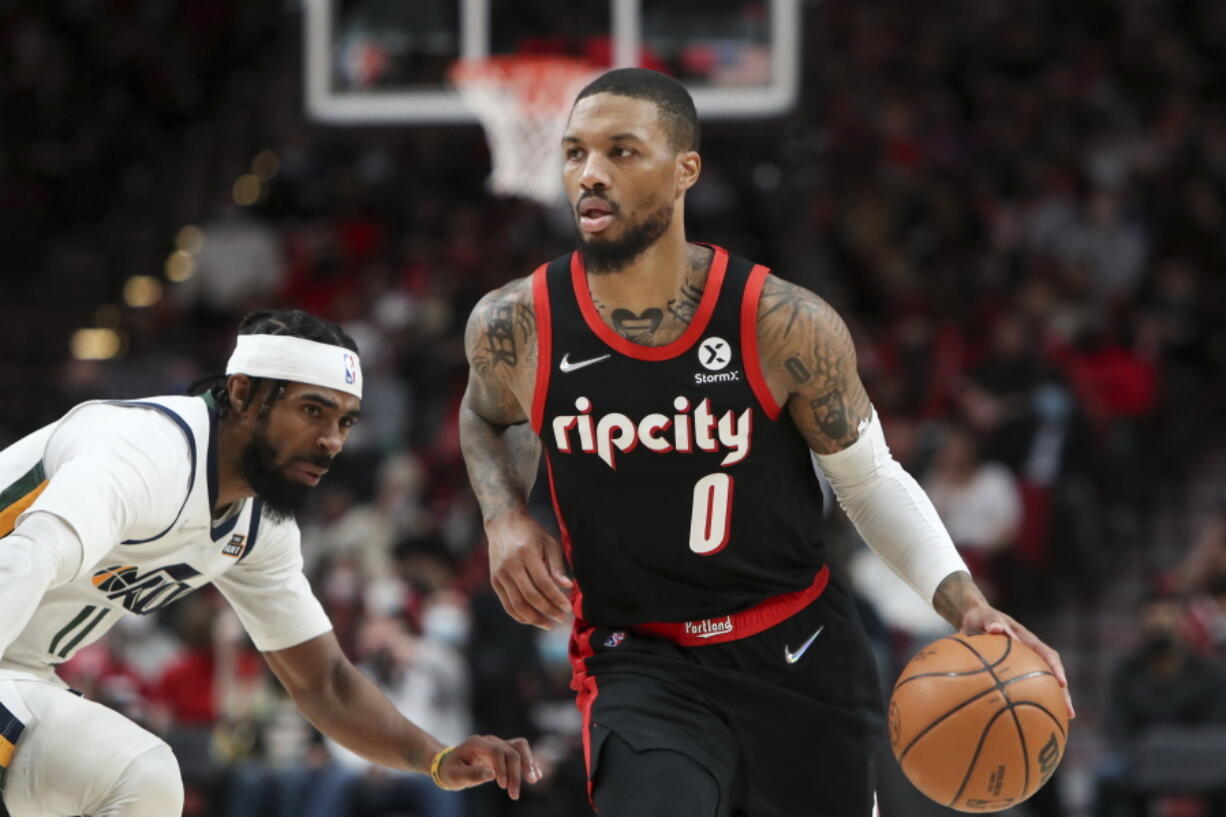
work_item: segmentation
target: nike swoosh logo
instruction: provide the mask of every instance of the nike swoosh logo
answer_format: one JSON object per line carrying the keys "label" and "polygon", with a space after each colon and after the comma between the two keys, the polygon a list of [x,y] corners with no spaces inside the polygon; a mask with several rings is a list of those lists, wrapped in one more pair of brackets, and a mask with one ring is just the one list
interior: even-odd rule
{"label": "nike swoosh logo", "polygon": [[818,627],[808,639],[793,653],[785,644],[784,656],[787,663],[792,664],[798,662],[811,645],[824,629],[824,625]]}
{"label": "nike swoosh logo", "polygon": [[560,362],[559,367],[561,372],[565,373],[569,373],[593,364],[600,362],[609,358],[612,354],[607,354],[597,357],[575,362],[569,362],[569,354],[566,354]]}

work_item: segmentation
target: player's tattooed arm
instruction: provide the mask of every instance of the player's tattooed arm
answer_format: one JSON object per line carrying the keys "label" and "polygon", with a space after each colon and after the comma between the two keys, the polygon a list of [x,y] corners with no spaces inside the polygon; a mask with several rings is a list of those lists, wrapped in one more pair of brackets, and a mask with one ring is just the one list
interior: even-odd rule
{"label": "player's tattooed arm", "polygon": [[519,395],[531,395],[537,362],[536,329],[529,279],[520,279],[484,297],[474,310],[466,327],[465,344],[470,367],[469,383],[460,407],[460,442],[473,487],[486,521],[506,510],[523,507],[535,479],[540,453],[539,442],[529,425],[527,413],[529,407]]}
{"label": "player's tattooed arm", "polygon": [[759,347],[765,373],[776,394],[785,393],[787,408],[812,450],[820,454],[830,454],[848,447],[858,439],[862,426],[871,416],[871,404],[857,371],[855,350],[847,326],[831,306],[815,294],[771,275],[767,278],[760,297],[758,316]]}
{"label": "player's tattooed arm", "polygon": [[945,578],[938,586],[933,598],[934,610],[956,628],[962,628],[964,620],[970,611],[988,607],[988,603],[968,572],[964,571],[956,571]]}
{"label": "player's tattooed arm", "polygon": [[493,384],[503,384],[511,391],[522,382],[527,371],[535,372],[536,334],[530,279],[524,278],[512,282],[482,298],[469,317],[465,334],[466,353],[473,372]]}
{"label": "player's tattooed arm", "polygon": [[466,333],[466,348],[470,363],[469,383],[460,410],[461,447],[473,488],[481,507],[488,543],[491,585],[508,613],[519,622],[547,628],[564,620],[571,608],[567,593],[571,585],[561,545],[527,513],[527,501],[538,467],[541,446],[529,423],[537,366],[550,363],[537,360],[536,326],[529,278],[521,280],[485,297],[473,312]]}

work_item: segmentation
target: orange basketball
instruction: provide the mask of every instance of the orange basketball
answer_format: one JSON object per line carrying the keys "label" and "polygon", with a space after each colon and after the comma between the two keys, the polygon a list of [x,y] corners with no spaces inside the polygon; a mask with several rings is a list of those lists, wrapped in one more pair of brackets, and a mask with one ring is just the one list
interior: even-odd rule
{"label": "orange basketball", "polygon": [[937,640],[920,651],[907,665],[895,685],[889,707],[889,733],[892,749],[907,778],[925,795],[939,803],[964,812],[991,812],[1006,809],[1030,797],[1047,781],[1063,757],[1068,725],[1063,692],[1047,664],[1030,648],[1003,635],[958,635]]}

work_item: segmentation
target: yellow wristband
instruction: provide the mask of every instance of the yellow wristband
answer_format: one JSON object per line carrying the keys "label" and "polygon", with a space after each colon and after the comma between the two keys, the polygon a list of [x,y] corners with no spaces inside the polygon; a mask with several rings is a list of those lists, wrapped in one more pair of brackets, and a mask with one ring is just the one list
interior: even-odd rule
{"label": "yellow wristband", "polygon": [[442,749],[435,755],[431,763],[430,770],[430,775],[435,785],[444,790],[451,790],[443,782],[440,775],[441,766],[444,758],[456,748],[455,746],[450,746]]}

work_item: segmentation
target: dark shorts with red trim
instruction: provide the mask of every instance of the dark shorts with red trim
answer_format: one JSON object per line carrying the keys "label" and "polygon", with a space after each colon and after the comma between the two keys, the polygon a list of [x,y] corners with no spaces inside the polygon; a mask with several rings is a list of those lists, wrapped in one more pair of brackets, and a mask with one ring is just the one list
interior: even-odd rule
{"label": "dark shorts with red trim", "polygon": [[[779,624],[743,639],[686,648],[655,636],[597,627],[577,631],[575,644],[588,655],[575,682],[584,719],[589,785],[641,788],[642,782],[612,765],[602,764],[601,747],[613,732],[639,752],[661,749],[683,753],[703,767],[719,782],[722,814],[771,817],[870,817],[874,787],[871,756],[883,732],[882,700],[876,665],[850,593],[834,579],[817,599]],[[677,803],[676,815],[687,815],[684,803]]]}

